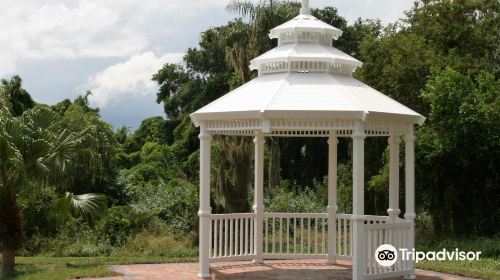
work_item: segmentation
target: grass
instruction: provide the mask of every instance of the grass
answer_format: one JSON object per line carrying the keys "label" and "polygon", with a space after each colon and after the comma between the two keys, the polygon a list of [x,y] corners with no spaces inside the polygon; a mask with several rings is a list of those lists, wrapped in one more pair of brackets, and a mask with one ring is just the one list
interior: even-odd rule
{"label": "grass", "polygon": [[63,265],[35,265],[23,264],[16,267],[16,274],[10,279],[21,280],[50,280],[67,279],[87,277],[92,277],[111,276],[116,274],[107,267],[102,265],[95,266],[93,265],[71,266]]}
{"label": "grass", "polygon": [[117,274],[108,268],[107,265],[118,264],[132,264],[155,263],[186,262],[197,261],[197,256],[175,257],[167,256],[163,257],[159,256],[155,257],[46,257],[39,256],[35,257],[16,257],[16,274],[8,280],[62,280],[74,278],[110,276]]}
{"label": "grass", "polygon": [[[27,257],[16,257],[17,273],[12,279],[19,280],[53,280],[88,277],[109,276],[116,274],[106,266],[116,264],[135,264],[181,262],[196,262],[198,258],[195,249],[178,249],[165,256],[138,255],[158,253],[154,251],[147,251],[135,252],[135,257],[133,251],[129,251],[128,254],[106,257],[49,257],[45,256]],[[482,251],[479,261],[424,261],[417,264],[417,268],[454,274],[469,277],[488,279],[500,279],[500,240],[496,238],[481,238],[473,240],[435,240],[417,239],[417,251],[438,251],[444,248],[451,250],[457,248],[462,251]],[[144,245],[139,242],[133,246]],[[138,249],[133,247],[127,249]]]}
{"label": "grass", "polygon": [[491,258],[484,258],[476,261],[431,261],[419,262],[415,267],[422,269],[435,271],[470,277],[485,279],[491,279],[493,280],[500,279],[500,260]]}
{"label": "grass", "polygon": [[422,251],[439,251],[445,248],[451,251],[457,248],[461,251],[481,251],[481,255],[479,260],[471,261],[426,261],[416,264],[417,268],[471,277],[485,279],[500,279],[500,239],[498,238],[485,238],[467,239],[463,240],[459,239],[446,239],[442,240],[430,239],[417,239],[417,250]]}

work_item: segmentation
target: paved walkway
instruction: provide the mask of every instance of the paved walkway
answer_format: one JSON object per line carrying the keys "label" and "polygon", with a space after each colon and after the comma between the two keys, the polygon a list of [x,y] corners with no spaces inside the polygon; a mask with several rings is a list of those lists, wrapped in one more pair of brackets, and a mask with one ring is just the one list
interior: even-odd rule
{"label": "paved walkway", "polygon": [[[341,261],[336,265],[329,265],[323,260],[278,260],[276,261],[267,261],[263,264],[258,265],[250,262],[233,262],[215,263],[211,264],[211,271],[214,279],[229,280],[271,280],[301,280],[305,279],[324,280],[351,280],[351,263],[346,261]],[[99,280],[165,280],[169,279],[182,280],[200,280],[197,276],[198,268],[198,263],[173,263],[169,264],[149,264],[127,265],[115,265],[110,267],[122,276],[95,278],[92,279]],[[417,270],[417,280],[460,280],[473,279],[428,271]]]}

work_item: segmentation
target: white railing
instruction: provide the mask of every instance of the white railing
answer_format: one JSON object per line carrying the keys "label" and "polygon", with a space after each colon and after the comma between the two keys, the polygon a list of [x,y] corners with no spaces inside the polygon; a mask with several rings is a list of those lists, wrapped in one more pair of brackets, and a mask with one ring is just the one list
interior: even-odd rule
{"label": "white railing", "polygon": [[263,257],[269,259],[286,259],[309,258],[326,258],[328,245],[328,221],[326,213],[264,213],[264,244]]}
{"label": "white railing", "polygon": [[255,213],[241,213],[239,214],[214,214],[210,215],[210,241],[209,256],[210,260],[226,260],[224,259],[239,260],[252,259],[254,255],[254,223]]}
{"label": "white railing", "polygon": [[337,233],[336,237],[337,247],[336,245],[337,253],[337,259],[352,259],[352,252],[351,250],[352,246],[351,240],[352,242],[351,219],[352,214],[337,214]]}
{"label": "white railing", "polygon": [[400,222],[390,223],[375,223],[365,224],[364,228],[366,255],[365,254],[367,264],[365,274],[365,279],[374,279],[392,276],[398,276],[405,275],[410,269],[410,261],[403,261],[400,255],[395,265],[388,267],[380,266],[375,259],[375,254],[377,247],[383,244],[391,244],[397,249],[399,256],[400,254],[399,249],[402,248],[408,248],[411,222],[401,221]]}
{"label": "white railing", "polygon": [[[209,216],[210,228],[209,257],[210,261],[241,260],[252,260],[255,256],[255,246],[262,246],[263,259],[326,259],[328,255],[328,240],[329,230],[327,213],[263,213],[263,243],[259,245],[254,244],[255,224],[256,215],[252,213],[244,213],[240,214],[213,214]],[[386,243],[391,244],[397,248],[408,248],[411,224],[402,219],[397,218],[394,223],[389,223],[389,216],[372,216],[366,215],[364,225],[366,267],[365,279],[373,279],[384,277],[405,275],[410,269],[410,261],[402,261],[400,257],[396,264],[388,268],[378,265],[375,260],[375,251],[379,245]],[[336,214],[336,259],[343,260],[352,260],[352,229],[351,214]]]}

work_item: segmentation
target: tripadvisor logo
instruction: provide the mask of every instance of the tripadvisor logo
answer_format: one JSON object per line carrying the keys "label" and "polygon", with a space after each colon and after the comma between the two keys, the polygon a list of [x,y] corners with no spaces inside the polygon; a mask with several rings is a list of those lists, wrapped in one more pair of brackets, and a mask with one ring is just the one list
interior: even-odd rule
{"label": "tripadvisor logo", "polygon": [[376,249],[375,254],[375,258],[378,264],[385,267],[392,266],[398,259],[398,253],[395,247],[389,244],[382,244]]}
{"label": "tripadvisor logo", "polygon": [[375,254],[375,259],[378,264],[385,267],[391,266],[398,261],[398,255],[402,261],[415,260],[416,264],[420,261],[440,261],[451,260],[464,261],[479,260],[481,253],[480,251],[473,252],[471,251],[467,252],[461,251],[457,248],[453,251],[450,251],[446,249],[442,249],[441,251],[430,251],[426,252],[420,251],[416,251],[415,249],[409,250],[405,248],[400,248],[398,251],[392,244],[382,244],[376,249]]}

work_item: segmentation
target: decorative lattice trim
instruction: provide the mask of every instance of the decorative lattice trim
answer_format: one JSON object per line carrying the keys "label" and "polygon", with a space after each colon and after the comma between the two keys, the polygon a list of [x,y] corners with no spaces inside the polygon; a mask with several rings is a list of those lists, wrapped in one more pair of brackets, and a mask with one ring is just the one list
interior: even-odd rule
{"label": "decorative lattice trim", "polygon": [[[321,119],[272,119],[269,121],[255,120],[221,120],[207,121],[205,125],[207,130],[214,135],[231,135],[250,136],[255,135],[256,131],[263,130],[266,136],[295,137],[328,137],[330,131],[336,131],[338,137],[350,137],[355,124],[355,120]],[[375,137],[380,136],[389,136],[391,133],[402,134],[406,133],[409,126],[407,122],[389,121],[369,121],[365,123],[365,132],[367,136]]]}
{"label": "decorative lattice trim", "polygon": [[291,128],[294,130],[329,130],[348,129],[352,129],[354,126],[354,121],[350,120],[322,119],[271,119],[271,129],[276,130],[285,130]]}
{"label": "decorative lattice trim", "polygon": [[261,129],[262,125],[261,120],[255,119],[250,119],[246,120],[215,120],[206,122],[206,129],[209,131],[245,131],[249,130],[252,131]]}
{"label": "decorative lattice trim", "polygon": [[272,73],[283,73],[287,72],[302,73],[327,73],[347,75],[351,75],[356,66],[346,64],[338,63],[334,63],[323,61],[318,61],[300,60],[298,61],[292,61],[288,62],[282,61],[263,63],[259,66],[259,73],[263,74]]}
{"label": "decorative lattice trim", "polygon": [[400,134],[406,132],[408,128],[408,123],[406,122],[397,121],[389,120],[372,120],[365,123],[365,128],[368,130],[374,131],[385,132],[388,134],[392,132],[392,133],[396,133]]}
{"label": "decorative lattice trim", "polygon": [[329,34],[322,32],[316,32],[301,31],[297,32],[284,32],[279,34],[279,40],[278,44],[280,45],[288,43],[302,42],[315,43],[319,43],[323,45],[332,46],[333,36]]}

